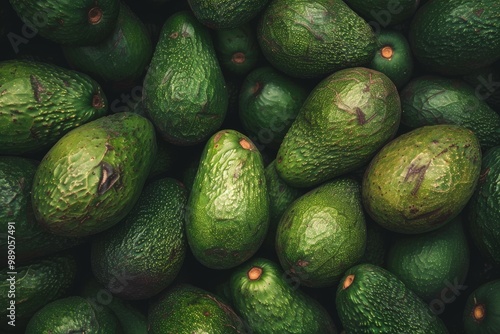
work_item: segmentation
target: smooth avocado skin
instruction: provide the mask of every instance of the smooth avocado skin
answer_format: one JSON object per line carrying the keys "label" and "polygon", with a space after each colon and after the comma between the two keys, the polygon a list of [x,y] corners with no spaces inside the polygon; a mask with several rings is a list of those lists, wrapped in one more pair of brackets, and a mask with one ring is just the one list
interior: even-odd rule
{"label": "smooth avocado skin", "polygon": [[467,212],[468,230],[472,237],[473,242],[480,250],[483,256],[494,261],[495,263],[500,264],[500,184],[498,181],[500,177],[500,146],[497,146],[485,152],[482,162],[480,175],[478,184],[473,196],[470,200],[467,207]]}
{"label": "smooth avocado skin", "polygon": [[276,236],[276,251],[281,265],[285,271],[298,278],[301,284],[310,287],[325,287],[335,285],[347,269],[356,264],[364,254],[366,243],[366,230],[365,219],[361,203],[360,184],[352,179],[338,178],[332,181],[327,182],[303,195],[292,203],[283,215],[278,225]]}
{"label": "smooth avocado skin", "polygon": [[107,111],[107,99],[98,83],[87,75],[46,63],[24,60],[7,60],[0,63],[0,85],[3,92],[0,96],[0,155],[18,155],[46,150],[56,143],[62,136],[71,130],[88,122],[106,115]]}
{"label": "smooth avocado skin", "polygon": [[[179,181],[171,178],[163,178],[148,184],[141,193],[138,201],[132,210],[120,224],[97,236],[92,243],[91,259],[92,269],[97,280],[111,291],[118,297],[131,300],[146,299],[154,296],[169,285],[177,275],[184,261],[187,245],[184,230],[184,215],[187,198],[187,191]],[[116,280],[117,271],[127,277],[127,286],[121,286]]]}
{"label": "smooth avocado skin", "polygon": [[101,232],[121,221],[130,211],[140,195],[150,170],[156,151],[156,141],[154,128],[150,121],[139,115],[127,112],[122,112],[92,121],[73,130],[60,139],[43,158],[35,174],[32,190],[32,203],[36,219],[46,230],[56,235],[82,237]]}
{"label": "smooth avocado skin", "polygon": [[276,159],[276,169],[285,182],[296,187],[311,187],[366,165],[377,151],[394,136],[399,126],[401,111],[399,95],[395,86],[387,76],[380,72],[365,68],[358,67],[339,71],[322,80],[310,93],[280,145]]}
{"label": "smooth avocado skin", "polygon": [[299,289],[300,280],[291,280],[278,264],[263,258],[255,258],[232,271],[229,283],[230,292],[235,310],[255,333],[264,334],[284,333],[295,334],[333,334],[337,333],[333,320],[325,309],[315,300]]}
{"label": "smooth avocado skin", "polygon": [[467,74],[476,69],[490,65],[500,58],[500,3],[496,0],[438,0],[427,2],[418,10],[412,20],[409,32],[409,41],[416,59],[430,70],[446,75],[460,75]]}
{"label": "smooth avocado skin", "polygon": [[466,334],[485,334],[496,333],[500,325],[500,280],[496,279],[483,284],[480,286],[470,294],[464,307],[463,320],[464,329]]}
{"label": "smooth avocado skin", "polygon": [[187,284],[179,284],[165,291],[158,300],[151,305],[148,311],[148,333],[153,334],[178,333],[207,333],[230,334],[242,334],[249,333],[245,325],[235,311],[219,297],[203,289]]}
{"label": "smooth avocado skin", "polygon": [[436,229],[445,224],[460,213],[471,197],[477,184],[481,166],[481,149],[477,138],[472,131],[461,126],[444,124],[420,127],[397,137],[382,148],[372,160],[365,171],[362,184],[362,195],[363,205],[367,213],[384,228],[400,233],[415,234],[427,232]]}
{"label": "smooth avocado skin", "polygon": [[420,0],[400,0],[396,1],[390,0],[345,0],[346,4],[348,5],[371,25],[374,29],[376,31],[382,27],[393,26],[412,18],[420,3]]}
{"label": "smooth avocado skin", "polygon": [[204,148],[194,182],[188,200],[186,215],[186,232],[188,243],[195,258],[204,265],[213,269],[227,269],[237,266],[250,258],[258,249],[262,243],[267,233],[269,221],[269,202],[262,158],[260,153],[248,137],[235,130],[226,129],[219,131],[208,140]]}
{"label": "smooth avocado skin", "polygon": [[401,333],[424,334],[444,334],[449,333],[440,318],[432,312],[429,306],[404,285],[397,277],[385,269],[371,264],[359,264],[347,270],[337,289],[336,296],[336,303],[337,311],[343,326],[347,333],[369,334],[374,333],[386,334]]}
{"label": "smooth avocado skin", "polygon": [[259,14],[262,9],[269,3],[269,0],[188,0],[189,6],[198,20],[207,27],[217,30],[235,28],[246,23]]}
{"label": "smooth avocado skin", "polygon": [[483,150],[500,144],[500,115],[490,108],[486,102],[477,96],[477,90],[467,84],[462,80],[433,75],[426,75],[412,79],[401,91],[402,114],[401,123],[411,129],[427,125],[444,124],[457,124],[472,130],[479,140]]}
{"label": "smooth avocado skin", "polygon": [[28,324],[25,334],[63,334],[74,333],[97,334],[122,334],[122,329],[117,319],[109,309],[99,307],[83,297],[75,296],[68,297],[56,300],[46,305],[31,318]]}
{"label": "smooth avocado skin", "polygon": [[228,94],[222,72],[216,56],[209,30],[198,22],[191,12],[181,11],[169,17],[164,24],[150,64],[143,83],[143,102],[146,113],[153,123],[161,136],[167,141],[177,145],[194,145],[204,141],[219,129],[225,117],[228,105]]}
{"label": "smooth avocado skin", "polygon": [[10,4],[25,23],[33,26],[40,35],[54,42],[64,45],[88,45],[100,42],[111,34],[118,18],[120,0],[83,0],[79,1],[67,0],[43,0],[39,1],[23,0],[10,0]]}
{"label": "smooth avocado skin", "polygon": [[273,0],[261,15],[257,30],[258,40],[264,55],[272,66],[290,76],[301,78],[322,78],[336,71],[346,68],[368,65],[374,56],[377,49],[375,34],[370,26],[341,0],[316,0],[312,1],[292,0]]}
{"label": "smooth avocado skin", "polygon": [[9,236],[16,238],[14,239],[10,238],[10,243],[15,239],[15,255],[11,254],[11,260],[18,265],[33,259],[42,257],[77,245],[85,241],[81,238],[71,238],[54,235],[44,230],[37,222],[34,216],[31,199],[31,192],[33,179],[39,163],[38,161],[26,158],[14,156],[0,156],[0,209],[0,220],[4,233],[0,235],[0,249],[4,250],[4,256],[6,260],[3,262],[1,267],[7,266],[8,255]]}
{"label": "smooth avocado skin", "polygon": [[461,216],[458,216],[444,226],[431,232],[415,235],[397,235],[395,241],[389,249],[387,256],[387,269],[401,280],[405,285],[422,299],[427,302],[452,295],[455,291],[449,291],[449,285],[458,286],[464,283],[469,268],[470,256],[469,248],[462,224]]}

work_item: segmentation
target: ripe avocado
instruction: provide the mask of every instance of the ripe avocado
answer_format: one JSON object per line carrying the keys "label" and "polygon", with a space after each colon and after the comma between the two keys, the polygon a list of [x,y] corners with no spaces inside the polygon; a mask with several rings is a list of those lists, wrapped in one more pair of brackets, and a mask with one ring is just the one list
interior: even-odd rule
{"label": "ripe avocado", "polygon": [[371,161],[365,172],[362,184],[362,193],[363,205],[368,214],[378,223],[384,227],[395,232],[413,234],[434,230],[445,224],[460,213],[474,192],[479,176],[481,164],[481,149],[477,138],[472,131],[461,126],[444,124],[421,127],[399,136],[383,147]]}
{"label": "ripe avocado", "polygon": [[147,178],[156,152],[156,141],[153,125],[145,118],[134,113],[124,112],[94,120],[71,131],[58,141],[43,158],[35,174],[32,189],[32,202],[36,220],[47,230],[57,235],[81,237],[98,233],[114,225],[123,219],[137,201]]}
{"label": "ripe avocado", "polygon": [[500,326],[500,280],[496,279],[484,284],[479,287],[470,294],[465,307],[463,316],[465,333],[468,334],[480,334],[497,333]]}
{"label": "ripe avocado", "polygon": [[188,201],[186,216],[186,229],[187,239],[193,254],[199,262],[210,268],[217,269],[226,269],[234,267],[249,259],[258,249],[262,243],[268,230],[269,214],[269,202],[262,158],[260,153],[250,139],[237,131],[228,129],[217,132],[206,143]]}
{"label": "ripe avocado", "polygon": [[354,170],[367,164],[375,153],[395,135],[399,125],[401,113],[400,100],[396,87],[386,75],[380,72],[365,68],[351,68],[336,72],[320,82],[311,92],[285,136],[277,154],[276,169],[284,181],[295,187],[310,187]]}
{"label": "ripe avocado", "polygon": [[377,49],[377,45],[375,35],[370,26],[341,0],[314,0],[310,1],[296,0],[273,0],[261,16],[258,27],[257,35],[262,52],[273,67],[291,76],[302,78],[321,78],[341,69],[368,65],[374,56]]}
{"label": "ripe avocado", "polygon": [[337,283],[346,270],[356,264],[364,254],[366,242],[366,226],[361,202],[360,185],[357,181],[345,178],[337,178],[310,191],[293,202],[282,216],[277,229],[276,238],[276,251],[280,262],[285,271],[298,278],[301,284],[310,287],[321,287],[332,286]]}
{"label": "ripe avocado", "polygon": [[[91,256],[92,268],[96,279],[115,295],[124,299],[145,299],[151,297],[167,287],[177,275],[183,263],[187,247],[184,231],[184,212],[187,199],[187,191],[181,183],[171,178],[163,178],[155,181],[147,185],[142,192],[137,203],[132,210],[120,224],[100,234],[93,239]],[[123,287],[116,280],[116,272],[127,278],[127,284]]]}

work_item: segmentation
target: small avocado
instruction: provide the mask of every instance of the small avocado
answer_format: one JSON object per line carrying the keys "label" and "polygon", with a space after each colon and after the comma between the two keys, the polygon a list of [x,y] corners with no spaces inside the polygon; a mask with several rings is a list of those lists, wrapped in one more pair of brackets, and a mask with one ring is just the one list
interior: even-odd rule
{"label": "small avocado", "polygon": [[464,310],[463,319],[464,329],[466,334],[479,334],[496,333],[500,327],[500,279],[496,279],[483,284],[471,293],[468,298]]}

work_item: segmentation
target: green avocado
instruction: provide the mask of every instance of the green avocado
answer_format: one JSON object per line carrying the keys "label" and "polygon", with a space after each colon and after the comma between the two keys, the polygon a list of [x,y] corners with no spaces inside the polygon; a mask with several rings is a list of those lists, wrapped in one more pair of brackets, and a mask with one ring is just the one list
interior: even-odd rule
{"label": "green avocado", "polygon": [[361,16],[368,21],[375,30],[398,24],[412,18],[420,3],[420,0],[367,0],[344,0],[348,5]]}
{"label": "green avocado", "polygon": [[365,172],[362,184],[362,196],[364,209],[375,221],[385,228],[400,233],[416,234],[434,230],[445,224],[460,213],[471,197],[479,179],[481,164],[481,149],[477,138],[472,131],[461,126],[444,124],[421,127],[401,135],[384,146],[371,161]]}
{"label": "green avocado", "polygon": [[434,0],[426,3],[416,12],[411,24],[409,34],[409,41],[416,59],[430,70],[447,75],[458,75],[467,74],[477,69],[490,65],[500,58],[500,2],[496,0]]}
{"label": "green avocado", "polygon": [[[94,274],[98,281],[107,288],[115,295],[124,299],[147,299],[158,293],[169,285],[177,275],[183,263],[187,249],[184,230],[184,214],[187,197],[187,191],[181,183],[171,178],[163,178],[155,181],[147,185],[142,192],[136,205],[121,223],[95,237],[92,243],[91,261]],[[117,272],[127,278],[125,284],[115,278]]]}
{"label": "green avocado", "polygon": [[304,103],[282,142],[277,154],[276,169],[284,181],[295,187],[310,187],[346,173],[353,171],[367,164],[376,152],[395,135],[399,125],[401,112],[400,101],[397,89],[390,79],[383,73],[365,68],[351,68],[336,72],[323,80],[314,88]]}
{"label": "green avocado", "polygon": [[269,202],[262,158],[260,153],[252,142],[244,135],[235,130],[221,130],[212,136],[206,143],[189,197],[186,214],[186,229],[187,239],[193,254],[197,260],[207,267],[214,269],[226,269],[234,267],[249,259],[260,247],[267,233],[269,220]]}
{"label": "green avocado", "polygon": [[43,158],[35,174],[32,189],[32,203],[36,219],[47,230],[56,235],[81,237],[101,232],[114,225],[124,218],[136,202],[147,179],[156,151],[156,140],[153,125],[145,118],[134,113],[124,112],[101,118],[74,129],[58,141]]}
{"label": "green avocado", "polygon": [[107,111],[107,100],[98,83],[86,75],[49,64],[39,62],[18,60],[0,61],[0,85],[2,93],[0,97],[0,155],[17,155],[44,150],[49,148],[66,133],[81,125],[105,115]]}
{"label": "green avocado", "polygon": [[146,113],[157,129],[159,133],[165,140],[178,145],[193,145],[204,141],[219,129],[225,117],[228,105],[228,94],[221,69],[219,65],[208,28],[202,26],[190,12],[182,11],[174,14],[167,19],[163,26],[160,37],[144,80],[143,101]]}
{"label": "green avocado", "polygon": [[291,76],[302,78],[321,78],[341,69],[368,65],[374,56],[377,49],[376,37],[370,26],[341,0],[315,0],[311,1],[295,0],[273,0],[261,16],[257,32],[258,40],[264,55],[273,67]]}
{"label": "green avocado", "polygon": [[405,333],[420,334],[444,334],[448,332],[441,319],[432,312],[429,306],[404,285],[395,275],[380,267],[370,264],[360,264],[347,270],[337,289],[336,296],[337,311],[343,326],[347,333],[368,334],[376,333],[385,334]]}
{"label": "green avocado", "polygon": [[464,308],[463,320],[464,328],[466,334],[483,334],[496,333],[500,327],[500,279],[487,282],[479,287],[470,294]]}

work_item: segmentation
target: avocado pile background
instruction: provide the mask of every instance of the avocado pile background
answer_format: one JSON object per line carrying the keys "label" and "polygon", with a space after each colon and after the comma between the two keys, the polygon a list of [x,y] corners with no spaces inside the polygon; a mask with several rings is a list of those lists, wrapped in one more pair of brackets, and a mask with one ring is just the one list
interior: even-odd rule
{"label": "avocado pile background", "polygon": [[[27,28],[6,0],[0,0],[0,60],[24,59],[53,64],[69,69],[75,68],[68,61],[60,45],[45,38]],[[466,230],[467,242],[470,248],[470,264],[465,282],[453,290],[453,295],[440,305],[439,317],[443,320],[450,333],[465,333],[463,327],[463,314],[467,298],[475,289],[487,282],[500,278],[500,267],[481,253]],[[245,97],[239,93],[250,70],[272,65],[260,51],[253,50],[255,62],[241,73],[221,65],[229,96],[227,113],[223,122],[217,129],[235,129],[251,138],[260,151],[265,167],[275,159],[280,143],[262,142],[254,135],[246,131],[247,120],[240,118],[238,100]],[[163,163],[148,180],[146,184],[169,176],[185,183],[187,191],[191,189],[199,159],[205,146],[206,140],[183,145],[161,143]],[[125,112],[135,112],[143,115],[141,104],[143,81],[147,70],[146,66],[136,80],[115,82],[91,75],[101,86],[108,101],[108,115]],[[179,11],[191,9],[186,0],[123,0],[146,26],[154,48],[158,41],[162,26],[166,19]],[[188,283],[216,294],[221,292],[221,284],[225,283],[233,269],[210,269],[198,260],[188,251],[178,274],[173,277],[169,288],[179,283]],[[76,242],[68,250],[77,260],[77,274],[73,282],[67,282],[68,287],[64,297],[81,294],[82,287],[92,276],[90,241]],[[402,235],[375,226],[369,235],[374,239],[373,254],[365,253],[362,260],[385,265],[384,254]],[[342,325],[335,307],[336,285],[327,287],[309,287],[302,285],[300,289],[323,305],[332,318],[340,333]],[[492,83],[489,87],[492,92],[492,109],[500,114],[499,102],[500,82],[500,52],[493,67],[488,67],[492,72],[483,72],[483,77]],[[289,78],[290,90],[296,89],[294,93],[299,101],[303,101],[311,91],[326,75],[296,79]],[[398,69],[403,83],[395,82],[400,93],[410,78],[400,74],[412,66],[408,72],[413,78],[436,73],[415,60],[404,69]],[[274,249],[272,237],[268,237],[253,257],[262,257],[280,263]],[[155,297],[128,302],[145,315]],[[484,81],[475,81],[476,76],[442,75],[447,78],[469,79],[471,89],[484,89]],[[391,26],[392,30],[408,36],[410,19]],[[41,161],[48,149],[35,153],[28,153],[21,156]],[[350,175],[361,180],[365,168],[359,168]],[[260,15],[249,21],[250,29],[256,29]],[[402,124],[397,130],[396,137],[410,130]],[[1,318],[0,334],[12,329],[4,326],[6,319]],[[497,17],[496,39],[500,39],[500,17]],[[215,31],[208,29],[211,39],[215,40]],[[17,333],[23,333],[23,327],[20,321]],[[498,146],[500,141],[492,139],[494,146]],[[297,191],[293,196],[297,197],[305,192]],[[500,128],[493,128],[493,132],[500,133]],[[6,296],[0,297],[3,307]],[[271,212],[271,220],[279,220],[280,217],[273,217]],[[5,231],[0,231],[0,237],[4,238]],[[287,60],[278,60],[284,65]],[[6,222],[0,222],[3,229]],[[375,254],[383,254],[378,259]],[[406,54],[406,60],[412,58]],[[421,6],[428,1],[421,1]]]}

